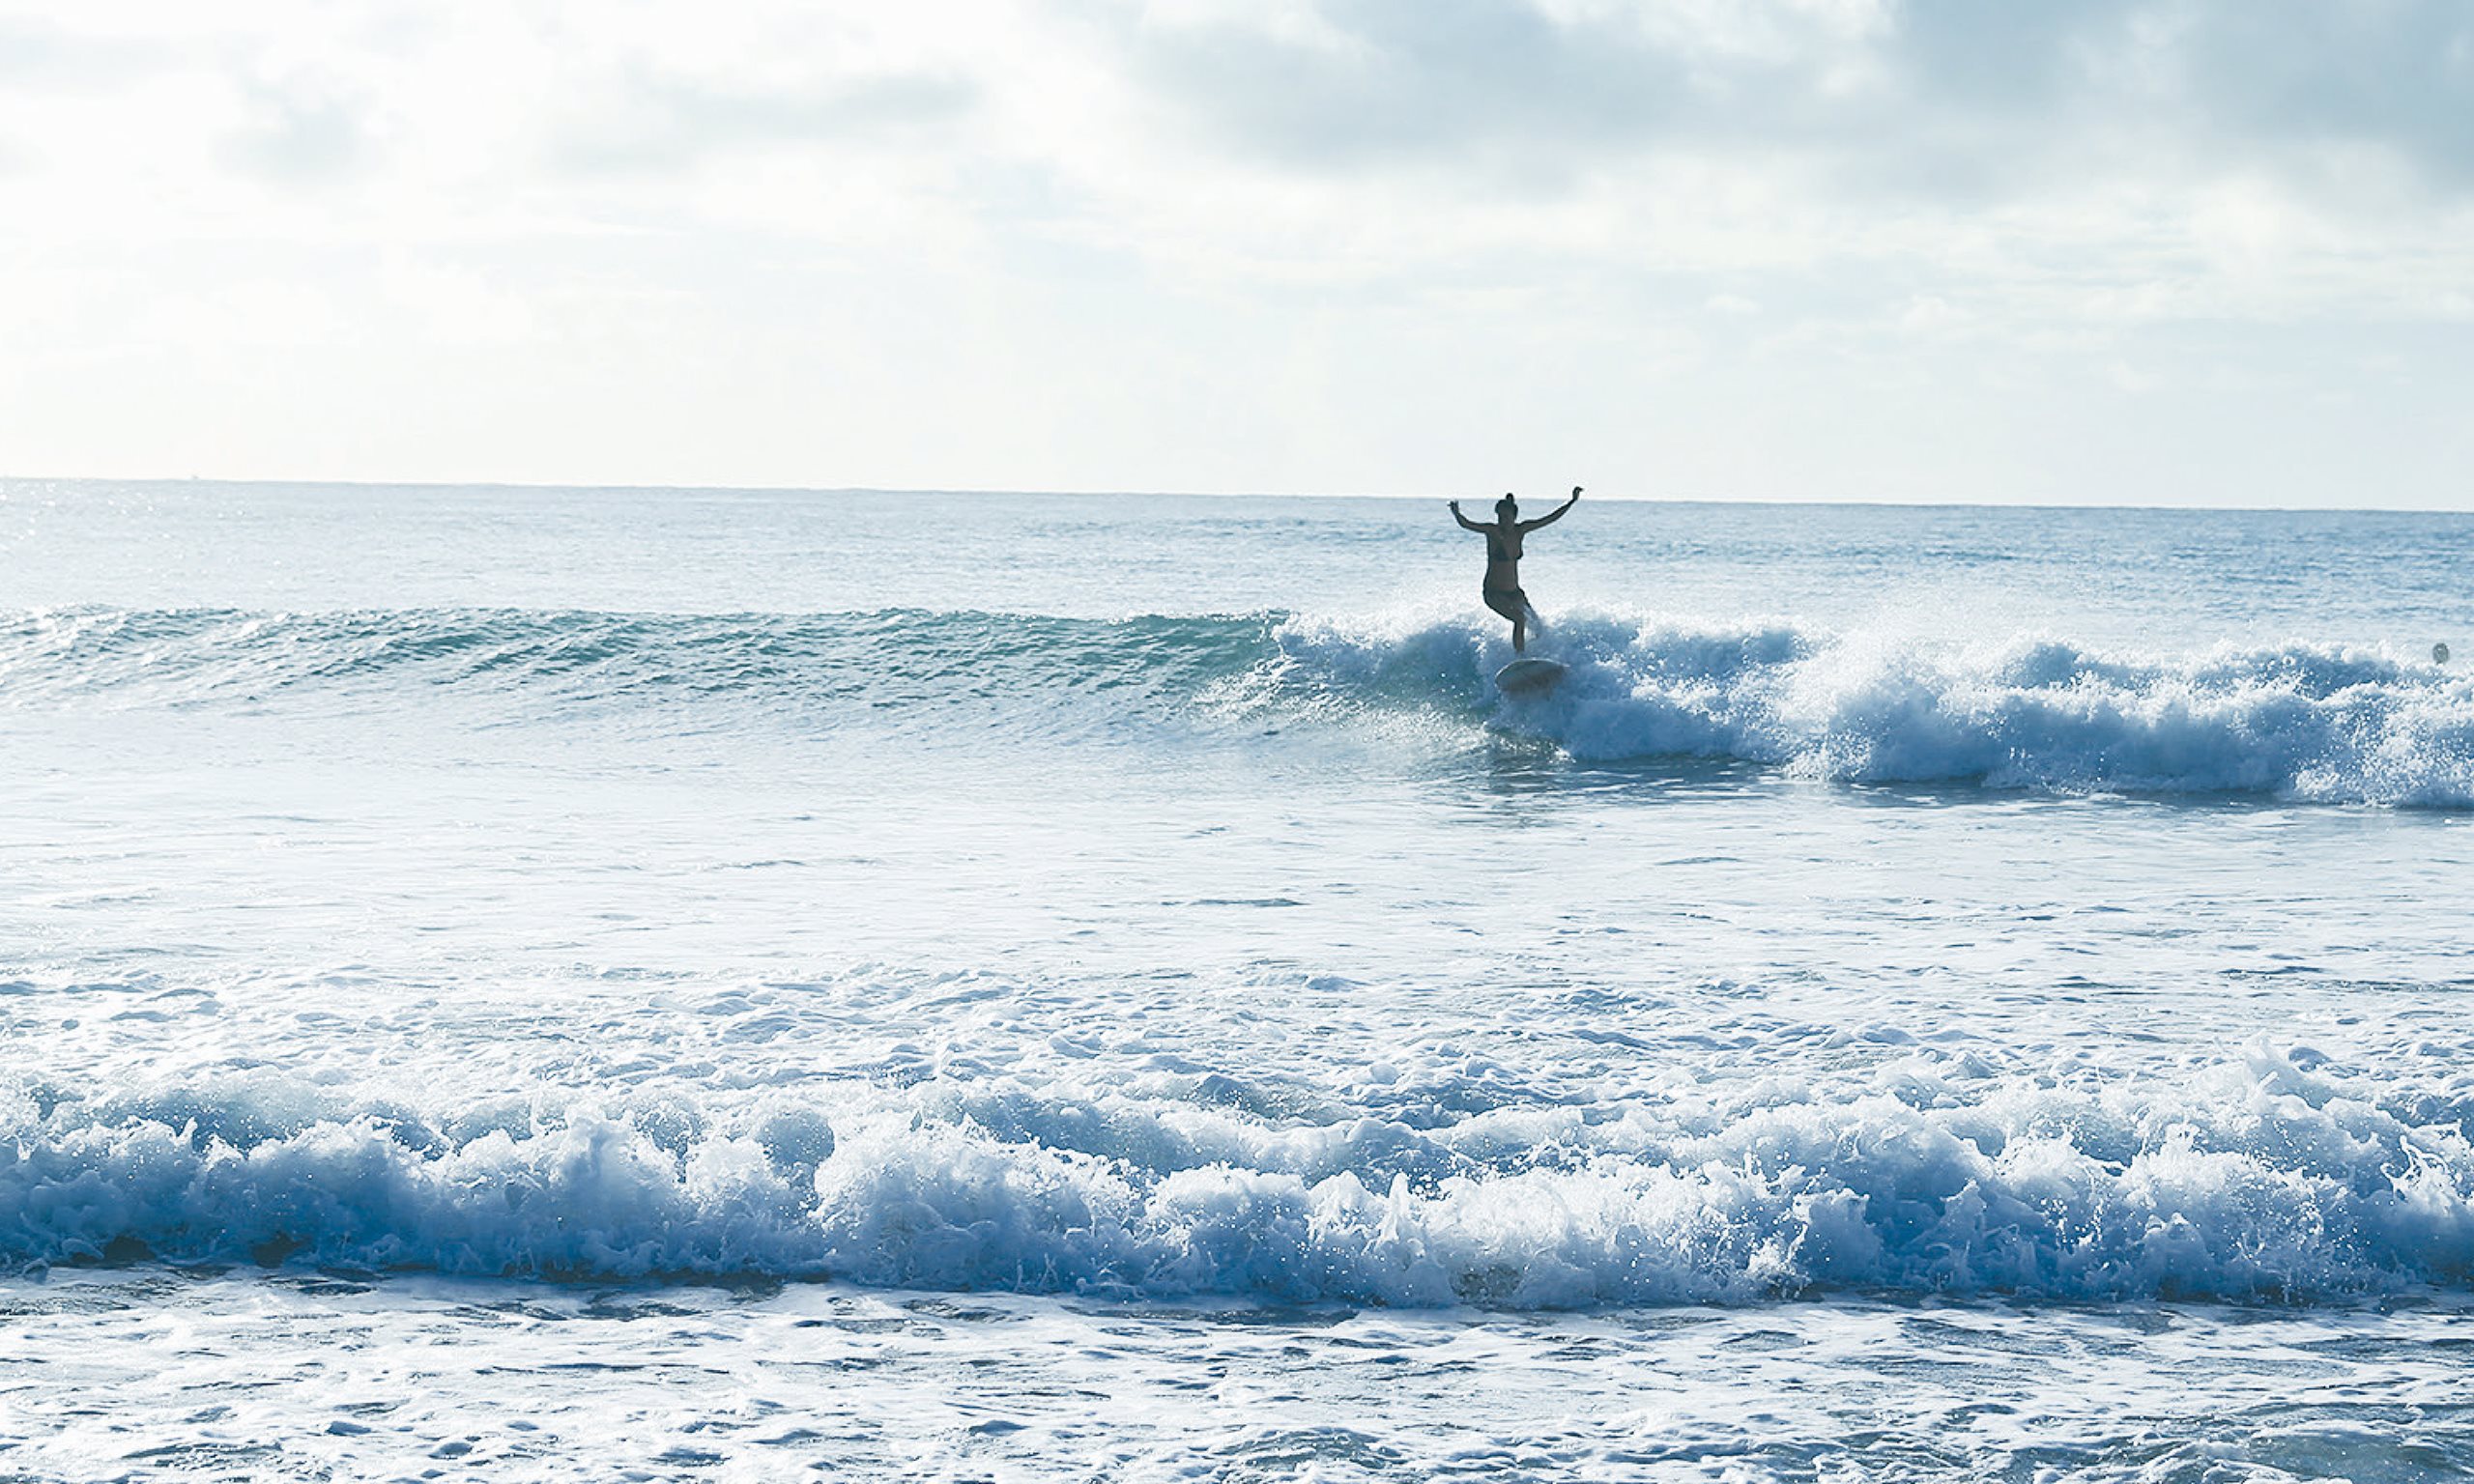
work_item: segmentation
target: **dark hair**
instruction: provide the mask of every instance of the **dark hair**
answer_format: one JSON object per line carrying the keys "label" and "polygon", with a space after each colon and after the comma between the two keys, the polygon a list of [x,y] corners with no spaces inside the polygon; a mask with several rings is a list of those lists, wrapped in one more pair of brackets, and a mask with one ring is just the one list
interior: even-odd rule
{"label": "dark hair", "polygon": [[1498,514],[1504,516],[1517,516],[1517,500],[1509,493],[1496,502],[1495,508]]}

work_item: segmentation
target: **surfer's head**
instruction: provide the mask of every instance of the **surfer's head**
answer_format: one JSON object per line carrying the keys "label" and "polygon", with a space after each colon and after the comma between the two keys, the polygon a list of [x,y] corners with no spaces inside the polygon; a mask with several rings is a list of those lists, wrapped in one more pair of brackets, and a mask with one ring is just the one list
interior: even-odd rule
{"label": "surfer's head", "polygon": [[1511,494],[1508,493],[1495,504],[1495,511],[1499,519],[1506,521],[1517,520],[1517,501]]}

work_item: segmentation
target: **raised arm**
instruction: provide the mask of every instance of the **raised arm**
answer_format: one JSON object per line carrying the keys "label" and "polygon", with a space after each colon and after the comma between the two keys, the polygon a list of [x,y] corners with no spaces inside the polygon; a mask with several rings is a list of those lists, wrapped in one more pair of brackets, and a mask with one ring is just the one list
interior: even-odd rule
{"label": "raised arm", "polygon": [[1463,528],[1475,531],[1482,531],[1486,528],[1482,524],[1472,521],[1461,513],[1457,500],[1451,500],[1448,505],[1456,523]]}
{"label": "raised arm", "polygon": [[1570,496],[1564,504],[1546,516],[1519,524],[1524,532],[1549,525],[1560,519],[1570,510],[1580,497],[1583,488],[1575,485]]}

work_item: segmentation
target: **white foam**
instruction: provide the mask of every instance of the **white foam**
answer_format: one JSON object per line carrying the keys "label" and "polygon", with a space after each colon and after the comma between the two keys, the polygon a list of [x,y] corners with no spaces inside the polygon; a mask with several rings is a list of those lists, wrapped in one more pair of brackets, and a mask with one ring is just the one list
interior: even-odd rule
{"label": "white foam", "polygon": [[[2031,635],[1979,643],[1812,630],[1782,622],[1719,626],[1585,614],[1560,622],[1537,650],[1569,664],[1573,673],[1549,699],[1502,705],[1496,725],[1552,740],[1585,760],[1684,755],[1766,763],[1810,778],[1878,782],[1959,781],[2081,792],[2256,792],[2307,801],[2448,807],[2474,807],[2474,679],[2379,651],[2317,643],[2121,654]],[[1430,698],[1493,706],[1482,677],[1510,654],[1494,632],[1453,622],[1352,625],[1298,620],[1279,632],[1286,662],[1313,682],[1382,695],[1423,681]]]}
{"label": "white foam", "polygon": [[2310,1057],[2258,1054],[2176,1087],[2118,1082],[2088,1091],[2028,1077],[1941,1076],[1922,1064],[1891,1064],[1856,1090],[1746,1082],[1670,1105],[1639,1100],[1581,1117],[1477,1117],[1425,1133],[1366,1116],[1319,1126],[1084,1087],[1001,1089],[1009,1127],[991,1128],[946,1088],[842,1109],[843,1136],[783,1095],[677,1119],[580,1103],[459,1138],[435,1131],[454,1120],[326,1106],[307,1094],[270,1115],[263,1084],[191,1091],[187,1102],[220,1110],[227,1136],[123,1104],[68,1100],[46,1114],[21,1094],[0,1115],[0,1250],[24,1263],[131,1258],[293,1262],[475,1274],[753,1273],[938,1288],[1551,1308],[1768,1298],[1822,1287],[2089,1298],[2202,1295],[2308,1300],[2474,1281],[2474,1153],[2449,1102],[2303,1070]]}

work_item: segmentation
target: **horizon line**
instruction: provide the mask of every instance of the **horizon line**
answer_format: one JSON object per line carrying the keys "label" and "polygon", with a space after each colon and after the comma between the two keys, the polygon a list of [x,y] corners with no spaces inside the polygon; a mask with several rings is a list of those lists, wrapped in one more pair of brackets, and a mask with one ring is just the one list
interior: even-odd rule
{"label": "horizon line", "polygon": [[[850,495],[1182,499],[1489,499],[1496,497],[1366,491],[1208,491],[790,484],[569,482],[528,480],[259,478],[191,475],[30,475],[0,473],[0,486],[36,484],[64,485],[273,487],[312,489],[426,491],[470,490],[554,493]],[[2474,505],[2357,505],[2174,503],[2121,500],[1983,500],[1874,497],[1859,495],[1805,498],[1591,494],[1599,502],[1775,507],[1856,506],[1899,509],[2127,510],[2250,513],[2474,515]],[[1551,501],[1562,496],[1548,493],[1533,499]]]}

